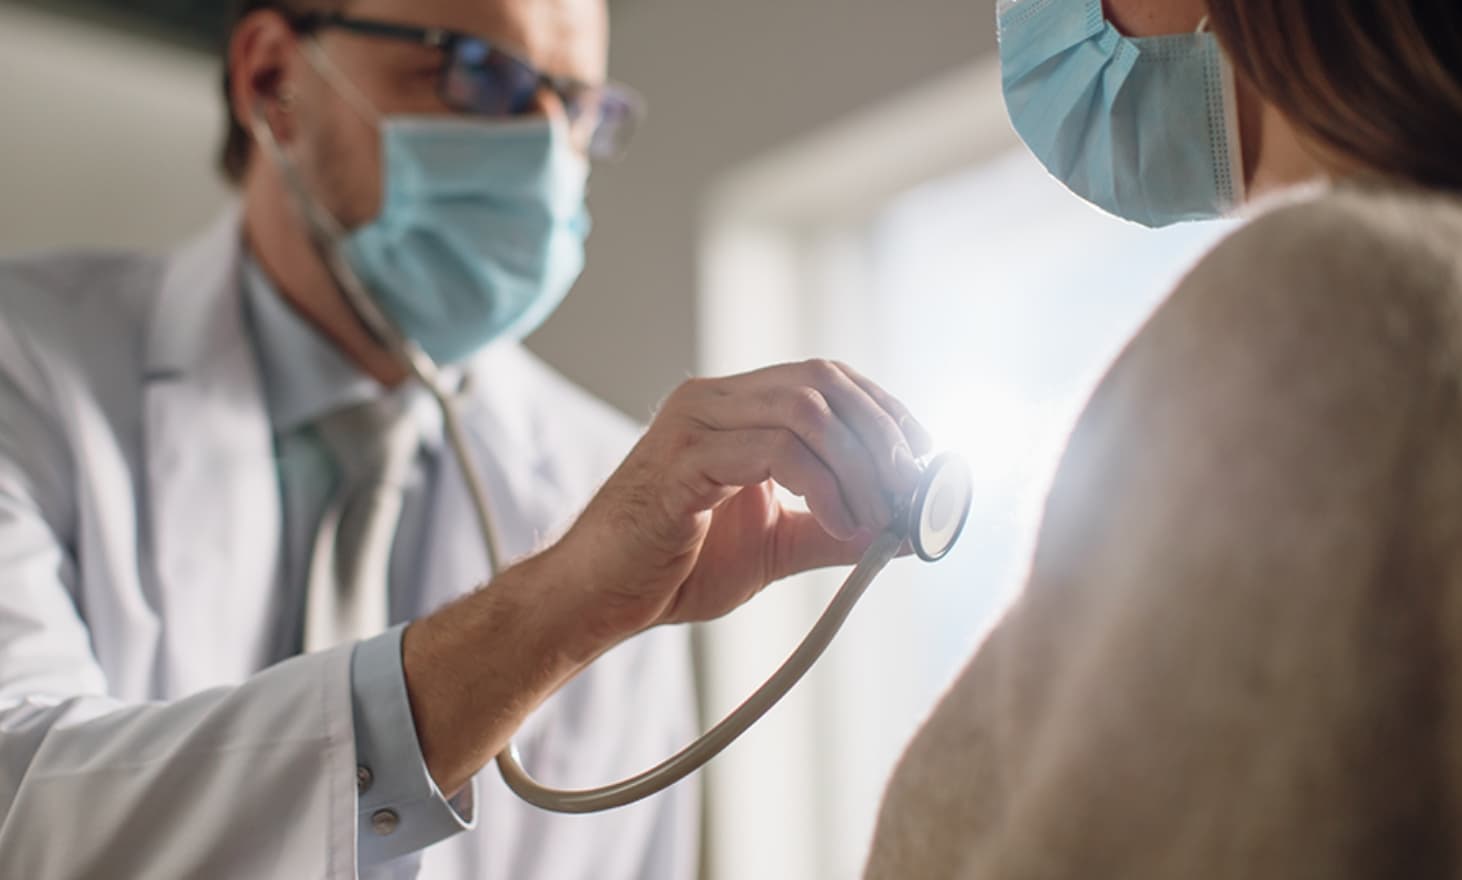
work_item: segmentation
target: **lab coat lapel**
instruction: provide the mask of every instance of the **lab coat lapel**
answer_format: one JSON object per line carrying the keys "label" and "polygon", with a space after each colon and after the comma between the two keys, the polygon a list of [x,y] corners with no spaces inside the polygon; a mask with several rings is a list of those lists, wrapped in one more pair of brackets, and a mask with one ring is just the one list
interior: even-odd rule
{"label": "lab coat lapel", "polygon": [[168,693],[179,694],[243,679],[271,660],[281,523],[271,432],[255,355],[245,329],[240,295],[241,218],[233,209],[202,237],[177,252],[168,262],[147,341],[144,440],[158,600],[164,620],[162,684]]}

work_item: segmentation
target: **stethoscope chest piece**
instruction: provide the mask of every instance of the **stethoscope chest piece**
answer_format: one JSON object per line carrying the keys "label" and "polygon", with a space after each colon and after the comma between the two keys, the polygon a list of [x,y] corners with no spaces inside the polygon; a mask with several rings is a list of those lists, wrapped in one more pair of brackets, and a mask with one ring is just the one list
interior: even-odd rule
{"label": "stethoscope chest piece", "polygon": [[947,556],[957,542],[967,522],[973,502],[973,484],[970,469],[963,459],[956,454],[946,453],[933,459],[924,469],[924,474],[909,511],[909,538],[917,555],[926,562],[936,562]]}

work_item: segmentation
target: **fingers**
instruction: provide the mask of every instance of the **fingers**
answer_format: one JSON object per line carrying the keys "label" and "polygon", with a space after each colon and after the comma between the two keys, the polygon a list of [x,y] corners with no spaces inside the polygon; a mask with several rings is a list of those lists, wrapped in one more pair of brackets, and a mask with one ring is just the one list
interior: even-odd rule
{"label": "fingers", "polygon": [[808,379],[822,391],[835,411],[851,428],[877,464],[884,487],[900,499],[913,493],[921,475],[910,444],[893,416],[859,385],[835,365],[825,362],[811,362],[801,367],[808,372]]}
{"label": "fingers", "polygon": [[923,457],[933,452],[933,438],[931,433],[915,418],[910,410],[898,399],[845,363],[834,362],[835,366],[845,374],[884,409],[897,423],[916,456]]}
{"label": "fingers", "polygon": [[734,379],[709,382],[698,389],[699,398],[688,405],[694,419],[709,430],[728,433],[748,431],[779,430],[793,433],[834,477],[846,507],[855,515],[857,526],[877,531],[887,526],[894,513],[882,486],[879,470],[867,447],[833,410],[832,406],[819,390],[784,379],[779,383],[752,383]]}
{"label": "fingers", "polygon": [[771,569],[771,581],[777,581],[793,575],[821,568],[850,565],[857,563],[873,540],[873,533],[861,531],[848,540],[841,540],[827,533],[815,517],[799,511],[783,511],[777,527],[776,550]]}
{"label": "fingers", "polygon": [[915,490],[920,474],[913,449],[928,446],[927,432],[908,414],[908,410],[876,385],[830,361],[815,361],[779,366],[702,384],[704,421],[721,429],[784,427],[794,431],[837,474],[846,496],[863,525],[877,529],[887,526],[892,510]]}
{"label": "fingers", "polygon": [[707,496],[718,494],[721,488],[754,486],[771,479],[806,501],[812,518],[827,535],[839,541],[849,540],[859,532],[859,524],[847,504],[837,479],[827,465],[792,432],[780,429],[753,429],[749,430],[708,432],[684,452],[686,460],[681,463],[695,473],[703,474],[713,484],[705,489]]}

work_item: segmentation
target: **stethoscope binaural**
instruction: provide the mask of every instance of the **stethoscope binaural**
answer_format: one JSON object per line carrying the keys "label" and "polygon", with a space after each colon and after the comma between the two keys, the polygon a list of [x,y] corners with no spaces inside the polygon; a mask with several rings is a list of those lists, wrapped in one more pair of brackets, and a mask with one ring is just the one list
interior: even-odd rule
{"label": "stethoscope binaural", "polygon": [[[506,783],[520,798],[543,809],[563,813],[595,813],[634,803],[668,788],[706,764],[755,724],[800,681],[825,651],[873,580],[908,542],[921,559],[934,563],[948,554],[961,535],[973,502],[972,476],[962,458],[946,453],[926,462],[916,493],[898,512],[893,525],[876,537],[802,642],[763,685],[719,723],[675,755],[636,776],[604,786],[582,790],[559,790],[539,784],[523,768],[518,750],[511,741],[495,759]],[[445,388],[439,365],[385,316],[337,247],[345,234],[334,217],[317,204],[260,113],[255,112],[253,123],[255,138],[272,154],[326,264],[353,310],[381,344],[391,350],[432,396],[442,412],[444,433],[467,482],[491,571],[499,572],[503,557],[480,468],[468,443],[454,393]]]}

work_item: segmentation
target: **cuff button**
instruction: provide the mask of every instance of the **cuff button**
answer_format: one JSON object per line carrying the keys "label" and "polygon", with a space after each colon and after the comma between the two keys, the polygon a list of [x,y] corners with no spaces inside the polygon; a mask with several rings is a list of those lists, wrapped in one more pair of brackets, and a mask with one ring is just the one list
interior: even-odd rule
{"label": "cuff button", "polygon": [[371,818],[371,827],[375,834],[383,837],[392,834],[397,828],[399,824],[399,817],[394,810],[384,809],[375,812]]}

